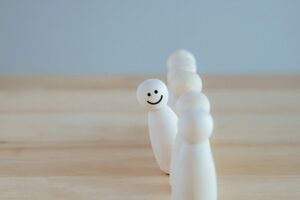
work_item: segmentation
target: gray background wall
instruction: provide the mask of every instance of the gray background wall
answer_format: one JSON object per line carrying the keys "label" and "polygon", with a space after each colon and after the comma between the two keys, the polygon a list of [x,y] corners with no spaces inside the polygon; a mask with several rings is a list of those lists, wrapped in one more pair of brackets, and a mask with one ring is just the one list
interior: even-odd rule
{"label": "gray background wall", "polygon": [[205,73],[233,73],[237,74],[252,73],[300,73],[300,0],[216,0],[199,1],[127,0],[96,1],[88,0],[0,0],[0,74],[94,74],[103,73],[107,74],[154,73],[165,72],[165,61],[168,54],[175,49],[182,48],[191,50],[196,56],[198,60],[200,72]]}

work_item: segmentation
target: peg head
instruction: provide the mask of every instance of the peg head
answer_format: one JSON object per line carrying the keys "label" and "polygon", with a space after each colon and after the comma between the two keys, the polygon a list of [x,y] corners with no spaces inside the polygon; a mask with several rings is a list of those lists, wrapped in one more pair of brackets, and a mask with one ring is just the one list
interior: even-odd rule
{"label": "peg head", "polygon": [[178,50],[174,52],[168,57],[167,64],[169,70],[173,68],[175,68],[179,67],[179,68],[183,66],[188,66],[192,68],[196,68],[196,60],[193,54],[190,52],[186,50]]}
{"label": "peg head", "polygon": [[173,75],[170,81],[170,88],[173,94],[177,97],[178,97],[189,91],[201,91],[202,89],[202,81],[198,74],[192,72],[179,70],[181,71],[176,71]]}
{"label": "peg head", "polygon": [[150,110],[157,110],[167,105],[168,97],[168,90],[165,84],[161,81],[157,79],[149,79],[144,81],[138,86],[136,94],[138,102],[144,107]]}
{"label": "peg head", "polygon": [[206,95],[199,91],[190,91],[186,93],[179,97],[176,103],[176,113],[180,115],[180,114],[184,112],[188,109],[192,107],[195,108],[200,108],[207,112],[210,112],[210,103]]}

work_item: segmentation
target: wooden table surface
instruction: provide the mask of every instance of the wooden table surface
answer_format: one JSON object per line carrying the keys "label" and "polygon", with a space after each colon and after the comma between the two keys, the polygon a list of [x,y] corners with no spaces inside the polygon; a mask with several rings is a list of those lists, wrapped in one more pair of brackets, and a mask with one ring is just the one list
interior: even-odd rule
{"label": "wooden table surface", "polygon": [[[79,200],[83,199],[92,200],[96,199],[111,200],[170,200],[170,189],[167,178],[157,167],[150,147],[147,129],[147,114],[137,103],[135,96],[135,88],[143,78],[160,76],[147,76],[0,76],[0,200],[25,200]],[[300,200],[300,76],[203,76],[204,91],[209,97],[212,107],[212,114],[215,120],[215,130],[212,139],[212,145],[217,171],[219,200]]]}

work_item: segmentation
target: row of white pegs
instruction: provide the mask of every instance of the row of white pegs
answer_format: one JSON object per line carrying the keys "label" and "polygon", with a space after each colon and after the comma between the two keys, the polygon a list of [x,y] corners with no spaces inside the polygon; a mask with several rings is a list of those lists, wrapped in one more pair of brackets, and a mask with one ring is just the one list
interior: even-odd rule
{"label": "row of white pegs", "polygon": [[137,98],[140,104],[148,109],[148,125],[151,144],[155,158],[160,169],[170,175],[171,195],[172,200],[217,200],[217,189],[216,172],[209,139],[213,131],[213,119],[210,113],[210,103],[206,95],[202,93],[202,81],[200,77],[197,73],[196,59],[191,53],[185,50],[179,50],[170,55],[167,62],[168,69],[167,78],[167,83],[168,87],[161,81],[157,79],[150,79],[146,80],[140,84],[137,90]]}

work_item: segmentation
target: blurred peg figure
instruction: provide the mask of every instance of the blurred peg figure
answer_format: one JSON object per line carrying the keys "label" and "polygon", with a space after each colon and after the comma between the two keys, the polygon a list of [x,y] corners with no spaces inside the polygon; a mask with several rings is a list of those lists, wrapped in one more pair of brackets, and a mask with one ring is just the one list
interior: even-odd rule
{"label": "blurred peg figure", "polygon": [[210,114],[202,108],[192,107],[182,113],[179,117],[178,126],[178,130],[182,135],[182,142],[174,168],[172,170],[172,189],[171,200],[217,200],[217,188],[215,167],[212,155],[209,139],[213,130],[213,120]]}

